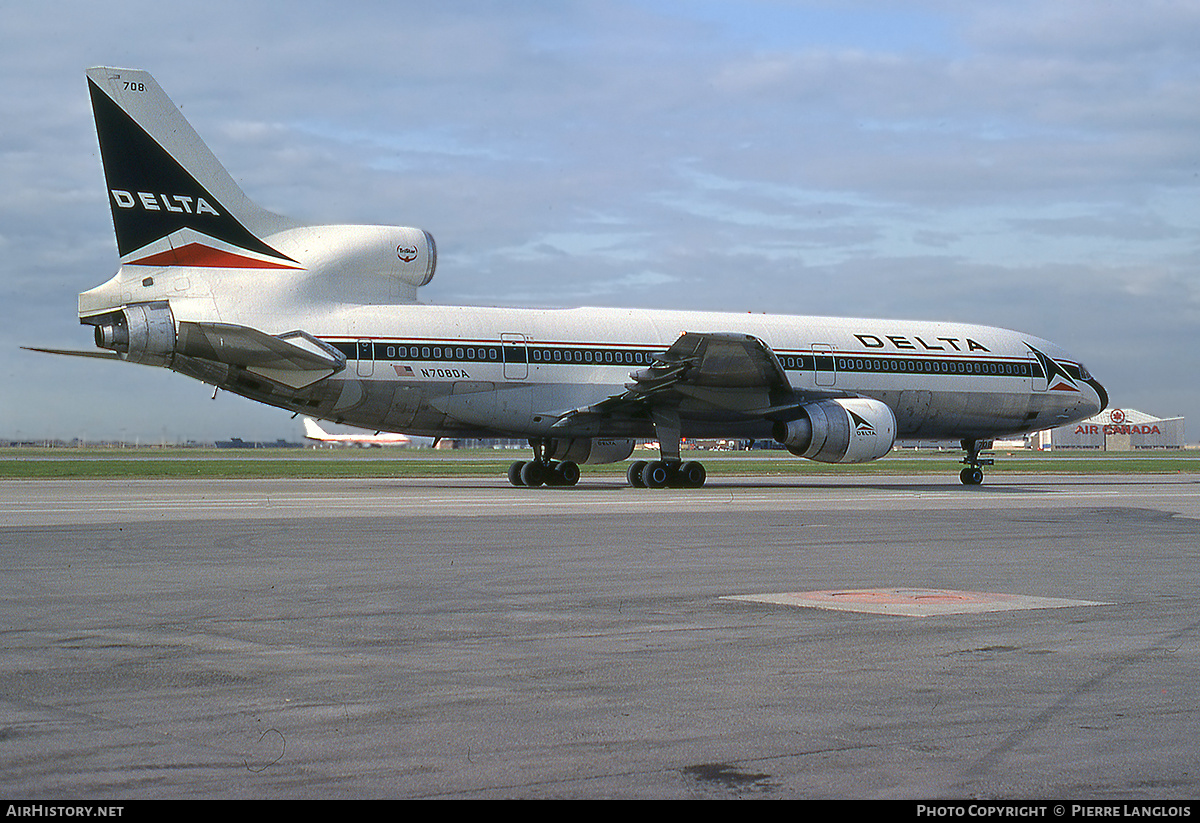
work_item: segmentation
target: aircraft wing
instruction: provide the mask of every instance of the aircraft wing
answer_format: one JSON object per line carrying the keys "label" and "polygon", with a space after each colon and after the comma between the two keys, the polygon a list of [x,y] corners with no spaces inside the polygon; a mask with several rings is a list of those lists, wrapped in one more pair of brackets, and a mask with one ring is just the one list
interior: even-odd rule
{"label": "aircraft wing", "polygon": [[577,430],[610,417],[644,417],[665,409],[677,410],[681,413],[744,419],[781,413],[800,405],[776,355],[763,341],[751,335],[736,333],[705,333],[685,332],[663,353],[655,356],[652,367],[631,374],[633,382],[626,385],[626,391],[589,406],[562,413],[555,428]]}

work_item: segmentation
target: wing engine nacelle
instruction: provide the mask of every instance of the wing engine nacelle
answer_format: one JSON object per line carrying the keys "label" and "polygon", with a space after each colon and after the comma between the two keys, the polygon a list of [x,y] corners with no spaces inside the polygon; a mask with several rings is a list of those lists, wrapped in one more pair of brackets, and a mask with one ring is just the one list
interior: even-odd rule
{"label": "wing engine nacelle", "polygon": [[895,441],[896,423],[894,414],[889,406],[879,401],[867,398],[842,398],[815,402],[802,407],[803,415],[795,420],[775,423],[773,437],[795,455],[825,463],[861,463],[879,459],[889,452]]}
{"label": "wing engine nacelle", "polygon": [[619,462],[628,458],[634,449],[634,441],[630,439],[594,438],[579,438],[571,440],[556,440],[548,456],[553,460],[569,460],[577,463],[599,464]]}

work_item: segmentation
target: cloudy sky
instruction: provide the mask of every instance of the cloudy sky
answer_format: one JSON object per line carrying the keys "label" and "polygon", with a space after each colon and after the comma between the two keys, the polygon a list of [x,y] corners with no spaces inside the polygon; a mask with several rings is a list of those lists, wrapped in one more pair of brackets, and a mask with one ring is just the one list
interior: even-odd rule
{"label": "cloudy sky", "polygon": [[1054,340],[1084,360],[1121,406],[1190,419],[1189,441],[1200,433],[1200,3],[1190,1],[1040,0],[1035,2],[702,0],[422,2],[59,2],[4,4],[0,56],[9,80],[0,99],[0,336],[0,436],[165,440],[300,437],[299,421],[160,369],[32,354],[19,345],[90,348],[92,334],[76,320],[76,296],[114,274],[117,258],[83,72],[94,64],[150,70],[250,196],[268,208],[311,222],[414,224],[431,232],[439,243],[439,270],[422,299],[449,304],[651,307],[952,320],[1011,327]]}

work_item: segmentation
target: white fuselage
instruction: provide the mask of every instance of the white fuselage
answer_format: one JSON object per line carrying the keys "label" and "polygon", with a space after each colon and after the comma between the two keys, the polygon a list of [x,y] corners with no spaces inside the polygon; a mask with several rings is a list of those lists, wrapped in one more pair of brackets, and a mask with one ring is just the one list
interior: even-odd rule
{"label": "white fuselage", "polygon": [[[1077,361],[1049,340],[995,327],[943,322],[603,308],[545,309],[444,306],[403,303],[347,304],[290,291],[288,275],[192,269],[154,269],[153,286],[142,287],[148,267],[124,266],[114,279],[80,296],[81,314],[132,303],[168,301],[175,320],[242,324],[277,336],[299,328],[343,351],[347,367],[321,384],[321,403],[292,403],[288,397],[265,396],[188,370],[186,362],[176,369],[261,401],[366,428],[430,436],[479,435],[546,437],[562,414],[623,392],[633,371],[644,369],[684,333],[742,333],[759,338],[775,353],[792,388],[815,397],[864,396],[884,402],[895,412],[898,438],[988,439],[1061,425],[1096,414],[1105,404],[1103,390]],[[769,437],[769,422],[702,410],[699,403],[693,413],[681,408],[683,436]],[[1071,373],[1066,380],[1053,381],[1039,365],[1035,348]],[[652,427],[598,432],[602,436],[654,436]]]}
{"label": "white fuselage", "polygon": [[[1083,379],[1053,391],[1039,371],[1031,345],[1077,373],[1080,365],[1049,341],[998,328],[950,323],[591,308],[555,310],[394,305],[336,309],[307,317],[238,319],[263,329],[306,328],[347,355],[347,370],[331,379],[347,384],[337,411],[343,420],[361,425],[435,436],[470,429],[528,437],[548,435],[559,414],[623,392],[632,371],[643,369],[684,332],[739,332],[760,338],[775,352],[793,389],[831,396],[860,395],[886,402],[897,416],[897,436],[915,438],[987,438],[1040,429],[1091,416],[1102,408],[1099,393]],[[685,418],[684,436],[754,433],[753,421],[700,413]],[[366,401],[392,395],[386,406]]]}

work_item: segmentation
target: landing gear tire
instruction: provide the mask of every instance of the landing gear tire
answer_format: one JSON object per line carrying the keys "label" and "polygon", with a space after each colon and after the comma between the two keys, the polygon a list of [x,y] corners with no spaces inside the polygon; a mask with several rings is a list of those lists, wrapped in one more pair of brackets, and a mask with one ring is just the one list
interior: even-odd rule
{"label": "landing gear tire", "polygon": [[547,472],[541,463],[537,461],[531,461],[523,464],[520,470],[520,475],[521,485],[533,488],[543,485],[547,478]]}
{"label": "landing gear tire", "polygon": [[521,474],[523,469],[526,464],[525,461],[515,461],[510,466],[507,474],[509,483],[515,487],[521,487],[525,485],[521,478]]}
{"label": "landing gear tire", "polygon": [[647,461],[635,461],[627,468],[627,480],[629,485],[635,488],[645,488],[645,484],[642,478],[642,473],[647,465]]}
{"label": "landing gear tire", "polygon": [[578,464],[571,461],[563,461],[553,466],[549,476],[553,479],[552,485],[565,486],[569,487],[577,484],[580,478],[581,474]]}
{"label": "landing gear tire", "polygon": [[706,480],[706,471],[701,463],[694,461],[683,462],[679,469],[677,476],[681,486],[685,488],[699,488],[703,486]]}
{"label": "landing gear tire", "polygon": [[966,467],[960,473],[960,479],[962,484],[971,486],[982,484],[984,477],[983,470],[977,467]]}
{"label": "landing gear tire", "polygon": [[641,479],[644,487],[654,489],[664,488],[670,483],[673,473],[670,466],[664,462],[660,461],[653,461],[646,464],[641,474]]}

